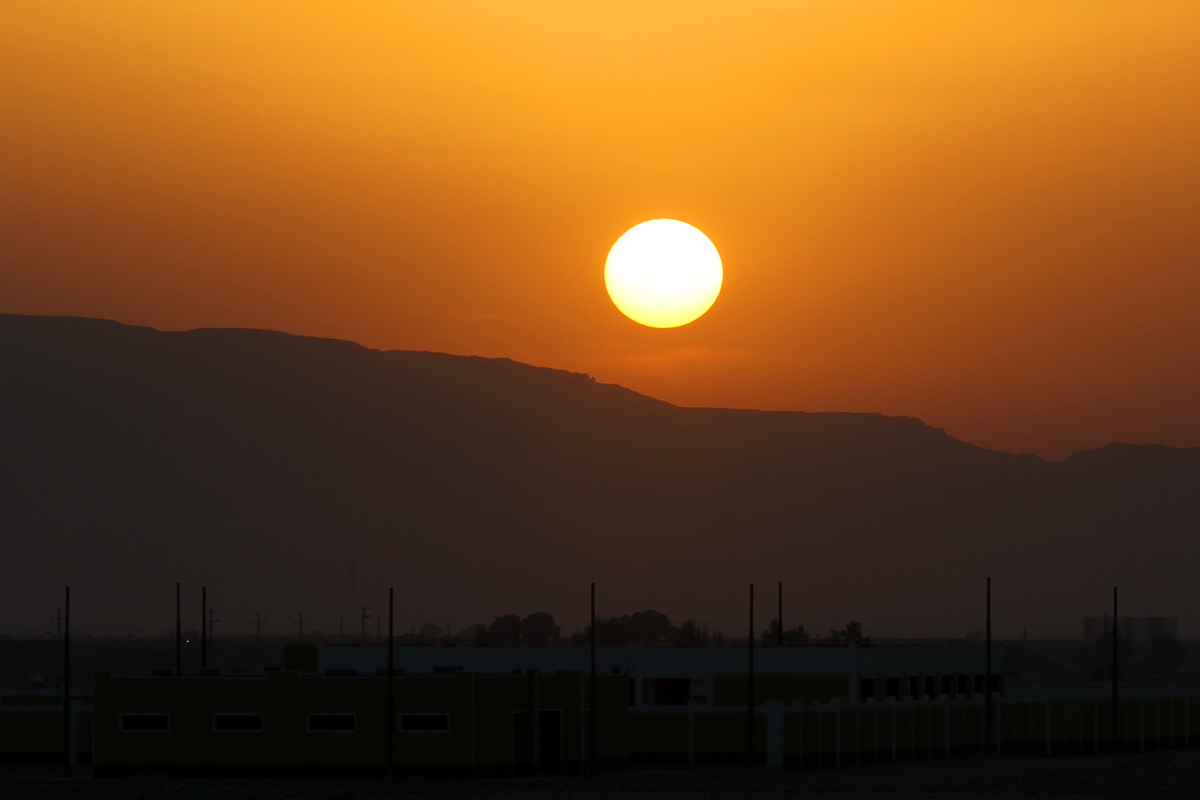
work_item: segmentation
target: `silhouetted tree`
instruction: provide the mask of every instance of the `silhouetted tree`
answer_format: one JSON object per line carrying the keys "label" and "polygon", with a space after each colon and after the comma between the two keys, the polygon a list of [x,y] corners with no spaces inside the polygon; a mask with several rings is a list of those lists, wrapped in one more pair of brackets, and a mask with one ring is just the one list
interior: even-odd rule
{"label": "silhouetted tree", "polygon": [[[803,625],[784,631],[783,642],[784,646],[806,645],[810,643],[810,637]],[[766,645],[772,645],[777,644],[780,624],[778,619],[773,619],[767,629],[761,633],[761,642]]]}
{"label": "silhouetted tree", "polygon": [[[668,617],[652,609],[628,615],[598,619],[596,628],[598,645],[607,646],[622,646],[632,644],[679,644],[683,642],[682,630],[672,625]],[[590,625],[584,631],[572,638],[572,643],[585,643],[590,635]],[[707,637],[707,629],[697,629],[693,620],[690,635],[698,640],[702,637]]]}
{"label": "silhouetted tree", "polygon": [[702,646],[707,645],[710,639],[708,625],[698,626],[695,620],[687,620],[680,626],[678,636],[678,644],[684,646]]}
{"label": "silhouetted tree", "polygon": [[506,614],[496,618],[487,628],[487,643],[493,645],[512,645],[519,644],[521,640],[521,618],[514,614]]}
{"label": "silhouetted tree", "polygon": [[561,633],[552,616],[545,612],[535,612],[523,618],[514,614],[506,614],[498,617],[485,629],[479,625],[474,638],[474,644],[499,646],[520,644],[545,645],[559,640]]}
{"label": "silhouetted tree", "polygon": [[442,630],[440,626],[432,623],[426,623],[419,629],[418,634],[419,636],[427,638],[436,638],[442,635]]}
{"label": "silhouetted tree", "polygon": [[560,637],[560,628],[556,625],[552,616],[545,612],[536,612],[525,617],[520,623],[520,636],[522,642],[532,645],[544,645],[551,641],[557,641]]}
{"label": "silhouetted tree", "polygon": [[861,623],[852,619],[840,630],[831,630],[828,643],[832,645],[867,644],[871,641],[869,638],[863,636]]}

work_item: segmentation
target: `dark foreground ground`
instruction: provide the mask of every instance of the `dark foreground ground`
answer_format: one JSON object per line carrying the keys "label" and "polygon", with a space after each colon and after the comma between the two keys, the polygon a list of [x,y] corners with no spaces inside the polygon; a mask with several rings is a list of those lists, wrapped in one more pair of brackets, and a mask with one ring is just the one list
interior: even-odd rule
{"label": "dark foreground ground", "polygon": [[0,773],[0,800],[65,800],[69,798],[136,798],[144,800],[239,800],[243,798],[290,800],[368,800],[374,798],[398,798],[452,800],[459,798],[545,798],[574,797],[583,800],[652,800],[695,797],[772,798],[807,796],[826,798],[1069,798],[1200,798],[1200,751],[1173,752],[1099,758],[1014,758],[884,765],[839,771],[775,774],[747,774],[736,771],[636,771],[603,777],[593,782],[574,779],[539,779],[483,781],[434,781],[399,779],[394,781],[284,780],[181,780],[158,776],[97,781],[85,776],[66,780],[55,769],[8,768]]}

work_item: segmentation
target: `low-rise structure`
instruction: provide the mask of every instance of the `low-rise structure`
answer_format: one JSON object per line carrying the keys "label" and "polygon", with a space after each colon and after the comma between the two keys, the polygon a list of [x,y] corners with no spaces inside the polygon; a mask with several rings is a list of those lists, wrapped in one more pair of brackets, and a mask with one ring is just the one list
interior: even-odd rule
{"label": "low-rise structure", "polygon": [[[146,772],[182,775],[380,775],[389,763],[387,745],[392,744],[391,762],[399,774],[475,777],[546,773],[580,773],[587,758],[584,675],[578,671],[497,675],[474,672],[418,676],[398,675],[392,680],[394,717],[387,714],[388,676],[327,677],[286,672],[234,676],[206,670],[196,677],[118,678],[99,672],[95,682],[94,751],[95,774],[100,777]],[[597,681],[599,766],[609,768],[628,764],[628,714],[624,679],[607,676]]]}
{"label": "low-rise structure", "polygon": [[[1163,633],[1177,638],[1178,623],[1176,617],[1120,617],[1119,624],[1121,635],[1126,641],[1139,642],[1151,641]],[[1084,617],[1083,622],[1083,640],[1093,642],[1109,636],[1111,628],[1111,619],[1105,615],[1101,617]]]}
{"label": "low-rise structure", "polygon": [[[973,697],[983,695],[987,658],[985,644],[950,643],[933,644],[755,647],[755,701],[804,702],[838,700],[845,703],[874,699]],[[682,705],[693,702],[702,707],[745,704],[749,648],[711,645],[704,647],[597,647],[597,674],[625,676],[629,681],[629,703],[632,707]],[[394,653],[395,665],[413,673],[490,672],[588,670],[590,650],[578,647],[454,647],[397,647]],[[370,674],[387,665],[386,646],[290,645],[285,652],[285,668],[305,673],[328,675]],[[1004,693],[1005,646],[995,642],[992,647],[992,691]]]}

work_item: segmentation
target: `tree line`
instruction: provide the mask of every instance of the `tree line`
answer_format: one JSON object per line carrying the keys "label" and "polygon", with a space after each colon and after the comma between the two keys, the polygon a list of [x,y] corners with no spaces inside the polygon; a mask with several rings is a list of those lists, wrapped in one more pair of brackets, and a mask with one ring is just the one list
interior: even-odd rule
{"label": "tree line", "polygon": [[[597,643],[601,646],[655,645],[664,646],[699,647],[711,644],[733,644],[745,641],[745,637],[737,638],[728,637],[693,619],[675,625],[665,614],[649,609],[620,616],[598,618],[596,624]],[[476,624],[449,638],[452,642],[480,646],[507,646],[524,644],[533,646],[584,645],[590,641],[591,626],[565,637],[552,615],[546,612],[535,612],[524,617],[514,614],[499,615],[489,624]],[[783,636],[783,645],[835,646],[853,644],[868,644],[871,640],[863,635],[861,622],[850,620],[842,629],[830,630],[828,638],[811,634],[801,625],[785,630]],[[401,644],[418,644],[447,640],[440,637],[441,629],[431,625],[422,629],[421,634],[401,637]],[[779,620],[773,619],[759,637],[759,644],[766,646],[776,645],[779,640]]]}

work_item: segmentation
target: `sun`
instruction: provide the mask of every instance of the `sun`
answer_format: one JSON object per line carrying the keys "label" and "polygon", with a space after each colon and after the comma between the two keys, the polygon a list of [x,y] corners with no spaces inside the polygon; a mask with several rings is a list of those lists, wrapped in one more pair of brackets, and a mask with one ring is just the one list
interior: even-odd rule
{"label": "sun", "polygon": [[624,233],[611,248],[605,265],[605,283],[611,299],[621,312],[638,323],[654,328],[670,328],[685,325],[702,316],[714,303],[721,289],[723,278],[722,262],[716,248],[704,233],[687,223],[669,219],[657,219],[638,224]]}

